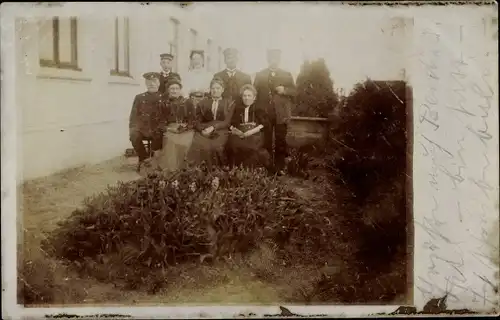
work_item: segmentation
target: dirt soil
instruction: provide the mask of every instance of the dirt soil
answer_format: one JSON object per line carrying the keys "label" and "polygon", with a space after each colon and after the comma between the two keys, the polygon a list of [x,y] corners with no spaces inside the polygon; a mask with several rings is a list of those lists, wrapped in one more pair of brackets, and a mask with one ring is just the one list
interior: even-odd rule
{"label": "dirt soil", "polygon": [[[20,214],[19,228],[22,232],[18,232],[20,245],[18,251],[20,259],[37,260],[49,267],[54,283],[54,301],[56,305],[89,304],[124,305],[177,304],[274,304],[286,301],[305,300],[300,295],[301,291],[308,291],[309,285],[325,270],[315,270],[307,267],[282,265],[275,262],[273,249],[265,244],[251,256],[239,261],[237,257],[232,261],[206,265],[182,266],[174,279],[166,279],[168,287],[153,294],[137,291],[123,291],[110,284],[105,284],[94,279],[82,279],[63,266],[61,262],[47,256],[40,248],[40,242],[46,233],[57,227],[57,223],[67,217],[82,204],[84,198],[105,190],[106,186],[114,184],[118,181],[129,181],[141,177],[135,171],[136,158],[120,157],[100,164],[73,169],[44,178],[26,182],[20,189],[19,200]],[[319,200],[320,190],[314,190],[314,183],[292,178],[285,178],[286,183],[294,185],[298,193],[305,197]],[[46,279],[41,275],[34,280],[44,284]]]}

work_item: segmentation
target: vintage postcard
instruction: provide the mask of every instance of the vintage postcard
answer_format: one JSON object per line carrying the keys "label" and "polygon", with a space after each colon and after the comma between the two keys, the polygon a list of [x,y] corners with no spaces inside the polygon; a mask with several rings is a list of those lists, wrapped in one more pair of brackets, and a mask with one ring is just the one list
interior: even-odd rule
{"label": "vintage postcard", "polygon": [[1,8],[2,46],[2,318],[13,319],[24,317],[158,317],[371,316],[379,314],[497,314],[499,306],[498,109],[498,18],[496,5],[361,5],[357,3],[256,2],[80,3],[3,3]]}

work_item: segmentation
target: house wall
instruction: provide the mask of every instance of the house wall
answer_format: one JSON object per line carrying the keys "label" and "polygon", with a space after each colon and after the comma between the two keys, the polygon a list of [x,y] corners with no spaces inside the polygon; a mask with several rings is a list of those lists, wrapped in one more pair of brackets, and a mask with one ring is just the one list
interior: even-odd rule
{"label": "house wall", "polygon": [[[198,49],[205,49],[206,41],[211,36],[207,29],[199,25],[199,19],[189,17],[180,10],[173,10],[172,15],[153,18],[139,15],[129,18],[130,58],[130,77],[110,76],[110,70],[113,64],[114,48],[114,17],[105,17],[93,18],[89,16],[78,17],[78,57],[79,71],[41,67],[39,61],[40,36],[39,31],[40,20],[35,18],[18,19],[16,23],[16,98],[19,146],[18,151],[18,175],[20,180],[41,177],[68,168],[90,163],[96,163],[122,154],[130,144],[128,137],[128,118],[134,95],[145,91],[142,73],[159,70],[159,53],[169,52],[168,35],[164,28],[171,16],[179,20],[178,55],[178,71],[182,74],[187,70],[189,53],[193,46],[187,41],[190,27],[198,30]],[[216,49],[221,44],[213,39],[213,45]]]}

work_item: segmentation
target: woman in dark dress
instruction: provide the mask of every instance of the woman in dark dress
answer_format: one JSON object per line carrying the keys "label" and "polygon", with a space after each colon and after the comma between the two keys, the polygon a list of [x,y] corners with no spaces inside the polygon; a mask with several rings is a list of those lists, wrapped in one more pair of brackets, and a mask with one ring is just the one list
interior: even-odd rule
{"label": "woman in dark dress", "polygon": [[202,99],[196,108],[196,123],[194,127],[195,131],[193,142],[187,156],[187,160],[192,163],[197,164],[205,161],[207,165],[222,165],[226,163],[224,150],[229,136],[229,128],[234,108],[232,104],[229,100],[222,98],[222,93],[224,90],[224,84],[221,79],[215,78],[210,83],[210,97]]}
{"label": "woman in dark dress", "polygon": [[194,134],[195,114],[195,109],[191,100],[184,97],[181,95],[182,85],[178,79],[168,81],[166,88],[168,95],[167,106],[168,114],[167,128],[164,138],[164,146],[159,161],[160,167],[165,170],[172,171],[182,168],[185,159],[192,142]]}
{"label": "woman in dark dress", "polygon": [[262,130],[266,125],[267,118],[265,110],[257,107],[255,103],[256,94],[256,90],[252,85],[248,84],[242,87],[240,91],[241,95],[241,99],[236,103],[231,121],[230,131],[231,133],[229,138],[228,147],[230,151],[232,165],[242,165],[252,167],[262,166],[268,168],[270,164],[270,157],[268,152],[264,147],[264,138]]}

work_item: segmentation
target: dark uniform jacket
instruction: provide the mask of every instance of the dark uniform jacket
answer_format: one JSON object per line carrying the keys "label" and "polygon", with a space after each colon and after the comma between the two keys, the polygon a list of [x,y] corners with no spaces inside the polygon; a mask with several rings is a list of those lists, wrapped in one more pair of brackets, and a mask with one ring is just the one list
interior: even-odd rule
{"label": "dark uniform jacket", "polygon": [[[254,85],[257,91],[257,97],[256,101],[259,107],[260,107],[267,111],[269,118],[275,120],[277,124],[287,123],[291,116],[291,112],[296,93],[296,89],[293,77],[291,73],[279,68],[273,72],[268,67],[255,75]],[[277,94],[275,90],[276,86],[284,86],[285,90],[285,94]]]}
{"label": "dark uniform jacket", "polygon": [[187,99],[182,96],[178,98],[169,98],[167,101],[167,108],[169,113],[168,118],[168,123],[184,123],[190,126],[194,125],[196,117],[194,104],[192,103],[191,99]]}
{"label": "dark uniform jacket", "polygon": [[208,98],[204,98],[198,105],[196,109],[196,128],[199,132],[208,126],[213,125],[216,130],[224,129],[229,128],[230,123],[234,109],[233,104],[230,100],[223,98],[219,101],[218,107],[215,120],[212,113],[212,107],[213,101],[210,97]]}
{"label": "dark uniform jacket", "polygon": [[239,70],[236,70],[235,74],[230,77],[227,69],[219,72],[214,75],[214,78],[219,78],[223,80],[225,87],[222,97],[228,99],[232,99],[232,101],[238,101],[240,97],[240,90],[243,85],[247,84],[251,84],[251,76]]}
{"label": "dark uniform jacket", "polygon": [[146,137],[151,137],[155,134],[163,132],[167,123],[168,115],[169,114],[164,96],[158,92],[156,93],[145,92],[135,96],[129,120],[129,126],[130,134],[139,132]]}
{"label": "dark uniform jacket", "polygon": [[174,79],[177,78],[177,80],[181,81],[181,78],[179,74],[171,71],[166,77],[163,73],[162,71],[160,74],[160,86],[158,90],[160,93],[164,93],[168,94],[167,90],[166,85],[169,81]]}

